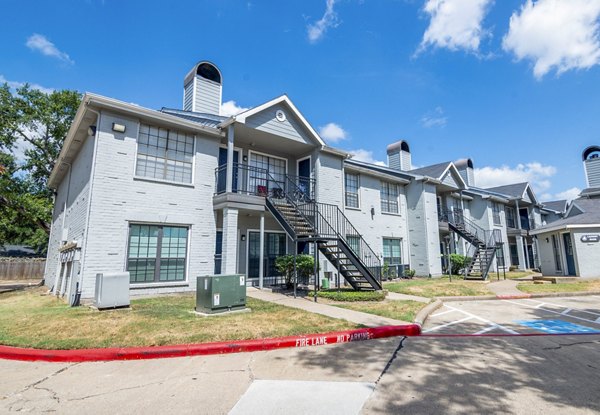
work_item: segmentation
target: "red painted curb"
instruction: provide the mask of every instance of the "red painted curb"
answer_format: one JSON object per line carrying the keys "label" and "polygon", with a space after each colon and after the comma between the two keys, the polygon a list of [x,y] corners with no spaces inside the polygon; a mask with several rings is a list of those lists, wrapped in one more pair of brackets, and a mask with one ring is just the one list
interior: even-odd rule
{"label": "red painted curb", "polygon": [[0,359],[27,361],[66,362],[85,362],[148,359],[246,352],[263,351],[281,348],[294,348],[360,341],[399,336],[419,336],[422,328],[417,324],[406,324],[408,325],[388,326],[326,333],[263,339],[181,345],[145,347],[62,350],[48,350],[0,346]]}
{"label": "red painted curb", "polygon": [[512,299],[526,299],[531,298],[531,294],[514,294],[512,295],[497,295],[496,298],[499,299],[503,300]]}

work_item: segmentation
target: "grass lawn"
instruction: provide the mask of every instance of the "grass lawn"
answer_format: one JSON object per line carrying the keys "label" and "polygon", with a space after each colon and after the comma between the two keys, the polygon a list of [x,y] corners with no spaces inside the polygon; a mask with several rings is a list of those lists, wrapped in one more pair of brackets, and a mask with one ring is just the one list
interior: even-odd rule
{"label": "grass lawn", "polygon": [[[506,279],[513,279],[525,277],[533,275],[535,273],[528,271],[508,271],[510,272],[506,272]],[[496,273],[494,272],[490,272],[488,278],[491,281],[497,281],[498,277]],[[500,273],[500,280],[504,279],[504,275],[502,271]]]}
{"label": "grass lawn", "polygon": [[71,308],[62,301],[48,295],[42,295],[47,288],[38,288],[30,290],[0,295],[0,344],[27,347],[57,349],[164,345],[274,337],[359,328],[356,324],[249,298],[247,304],[253,311],[249,313],[242,313],[213,317],[202,317],[194,314],[195,298],[193,294],[132,300],[130,310],[118,310],[98,312],[86,307]]}
{"label": "grass lawn", "polygon": [[[334,301],[356,302],[383,301],[388,292],[384,291],[356,291],[350,288],[342,288],[338,289],[326,289],[317,291],[317,297],[323,298]],[[309,292],[309,297],[314,296],[314,291]]]}
{"label": "grass lawn", "polygon": [[544,293],[567,292],[577,292],[596,291],[600,291],[600,279],[596,279],[594,280],[569,283],[545,284],[535,284],[528,282],[518,284],[517,288],[522,291],[528,293]]}
{"label": "grass lawn", "polygon": [[435,297],[454,296],[471,296],[488,295],[492,294],[487,288],[486,283],[482,281],[465,281],[459,276],[453,276],[451,283],[447,276],[440,278],[417,278],[389,283],[384,283],[384,289],[393,292],[431,298]]}
{"label": "grass lawn", "polygon": [[414,301],[407,301],[387,300],[380,302],[360,302],[340,304],[339,303],[333,304],[339,307],[372,314],[394,319],[401,320],[407,322],[412,322],[414,319],[418,311],[426,305],[422,303]]}

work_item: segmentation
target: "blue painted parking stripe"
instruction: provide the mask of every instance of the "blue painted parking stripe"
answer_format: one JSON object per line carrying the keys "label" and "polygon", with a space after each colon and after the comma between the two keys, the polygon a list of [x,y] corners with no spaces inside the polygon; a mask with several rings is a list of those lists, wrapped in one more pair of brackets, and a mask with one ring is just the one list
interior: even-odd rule
{"label": "blue painted parking stripe", "polygon": [[545,333],[554,334],[583,333],[600,333],[598,330],[577,324],[561,320],[518,320],[514,322],[516,323]]}

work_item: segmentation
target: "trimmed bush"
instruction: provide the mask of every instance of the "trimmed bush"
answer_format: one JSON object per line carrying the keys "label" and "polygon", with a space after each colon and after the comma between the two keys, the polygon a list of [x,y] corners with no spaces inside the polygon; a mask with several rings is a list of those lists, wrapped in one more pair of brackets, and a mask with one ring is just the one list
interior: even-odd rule
{"label": "trimmed bush", "polygon": [[[383,301],[387,295],[387,291],[384,290],[380,291],[356,291],[352,289],[339,289],[339,293],[337,289],[329,289],[325,290],[317,291],[317,296],[335,301],[357,302],[360,301]],[[308,294],[314,295],[314,291]]]}

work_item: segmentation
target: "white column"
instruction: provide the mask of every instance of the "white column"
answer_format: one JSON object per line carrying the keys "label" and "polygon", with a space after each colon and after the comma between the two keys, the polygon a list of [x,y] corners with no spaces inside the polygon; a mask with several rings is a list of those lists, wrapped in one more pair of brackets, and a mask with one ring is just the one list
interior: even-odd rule
{"label": "white column", "polygon": [[525,256],[525,250],[522,236],[516,236],[517,251],[519,262],[519,269],[524,270],[526,269],[527,265],[526,259]]}
{"label": "white column", "polygon": [[238,209],[232,208],[223,208],[223,231],[222,254],[222,274],[235,274],[237,270],[237,247],[238,243],[237,239],[238,217]]}
{"label": "white column", "polygon": [[227,149],[227,155],[226,178],[226,192],[228,193],[232,192],[233,179],[233,175],[234,145],[234,128],[233,124],[228,127],[227,140],[228,138]]}
{"label": "white column", "polygon": [[265,219],[264,212],[260,214],[259,236],[259,245],[260,243],[259,252],[259,288],[261,289],[263,288],[264,270],[264,217]]}

